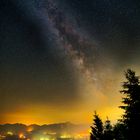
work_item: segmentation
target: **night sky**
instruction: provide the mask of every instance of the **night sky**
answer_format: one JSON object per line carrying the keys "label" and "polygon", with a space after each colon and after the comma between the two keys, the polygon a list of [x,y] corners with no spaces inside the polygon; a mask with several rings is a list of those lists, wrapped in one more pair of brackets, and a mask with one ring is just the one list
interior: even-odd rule
{"label": "night sky", "polygon": [[112,121],[119,119],[121,111],[118,107],[121,103],[121,97],[120,93],[122,81],[124,80],[124,72],[128,67],[134,70],[140,75],[140,1],[138,0],[0,0],[0,123],[14,123],[18,122],[28,124],[35,123],[39,124],[50,123],[69,121],[76,123],[91,123],[92,119],[92,115],[95,109],[105,119],[107,115]]}

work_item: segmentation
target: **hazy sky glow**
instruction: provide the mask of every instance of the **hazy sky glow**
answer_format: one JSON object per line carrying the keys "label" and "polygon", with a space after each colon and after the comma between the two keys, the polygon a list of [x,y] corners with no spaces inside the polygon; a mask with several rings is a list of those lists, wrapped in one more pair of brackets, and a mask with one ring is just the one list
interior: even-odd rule
{"label": "hazy sky glow", "polygon": [[92,115],[95,109],[104,120],[107,116],[113,121],[119,118],[122,111],[118,107],[121,103],[121,96],[119,92],[121,89],[121,83],[124,79],[123,71],[128,68],[132,68],[140,75],[140,68],[139,64],[140,56],[139,54],[140,50],[140,10],[139,8],[140,2],[136,0],[128,0],[124,1],[120,0],[105,0],[107,1],[99,0],[18,0],[10,1],[0,0],[0,7],[0,87],[0,123],[17,123],[17,122],[29,124],[35,123],[39,124],[61,122],[70,121],[76,123],[92,123]]}

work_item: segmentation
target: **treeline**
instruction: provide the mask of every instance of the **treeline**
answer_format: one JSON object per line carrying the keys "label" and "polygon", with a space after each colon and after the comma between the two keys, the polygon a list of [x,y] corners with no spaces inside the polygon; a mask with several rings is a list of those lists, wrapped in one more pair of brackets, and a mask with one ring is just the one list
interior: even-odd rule
{"label": "treeline", "polygon": [[132,70],[128,69],[125,73],[125,75],[126,81],[122,83],[124,84],[122,86],[123,90],[120,91],[121,94],[123,94],[122,101],[122,106],[119,106],[120,108],[124,110],[124,114],[122,114],[122,118],[117,121],[117,124],[116,124],[112,126],[110,121],[107,117],[107,119],[104,124],[101,119],[97,113],[95,112],[93,120],[93,123],[91,127],[90,140],[139,140],[140,138],[140,83],[139,76],[136,76],[135,72]]}

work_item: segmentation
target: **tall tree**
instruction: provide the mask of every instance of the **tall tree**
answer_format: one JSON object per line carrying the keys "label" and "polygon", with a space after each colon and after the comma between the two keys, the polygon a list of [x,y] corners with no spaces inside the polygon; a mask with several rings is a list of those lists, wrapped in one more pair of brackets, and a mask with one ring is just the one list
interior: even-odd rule
{"label": "tall tree", "polygon": [[99,116],[99,114],[98,116],[96,112],[95,112],[93,121],[93,125],[91,127],[90,140],[102,140],[103,138],[103,125],[102,121]]}
{"label": "tall tree", "polygon": [[121,93],[124,94],[124,98],[122,98],[122,102],[124,105],[120,107],[124,110],[123,119],[122,117],[122,122],[123,122],[126,129],[126,135],[125,135],[127,140],[133,140],[138,139],[140,132],[140,85],[139,78],[140,77],[136,76],[135,72],[129,69],[125,72],[125,76],[127,81],[123,83],[123,91],[122,89]]}

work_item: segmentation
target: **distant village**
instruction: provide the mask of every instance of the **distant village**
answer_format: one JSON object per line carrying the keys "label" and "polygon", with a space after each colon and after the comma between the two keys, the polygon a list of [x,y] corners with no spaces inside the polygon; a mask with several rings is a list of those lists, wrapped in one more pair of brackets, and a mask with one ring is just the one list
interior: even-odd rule
{"label": "distant village", "polygon": [[86,130],[86,126],[82,125],[77,125],[67,122],[65,123],[52,124],[46,125],[35,125],[37,124],[29,125],[28,126],[23,124],[6,124],[0,125],[0,140],[88,140],[89,138],[89,133],[87,129]]}

